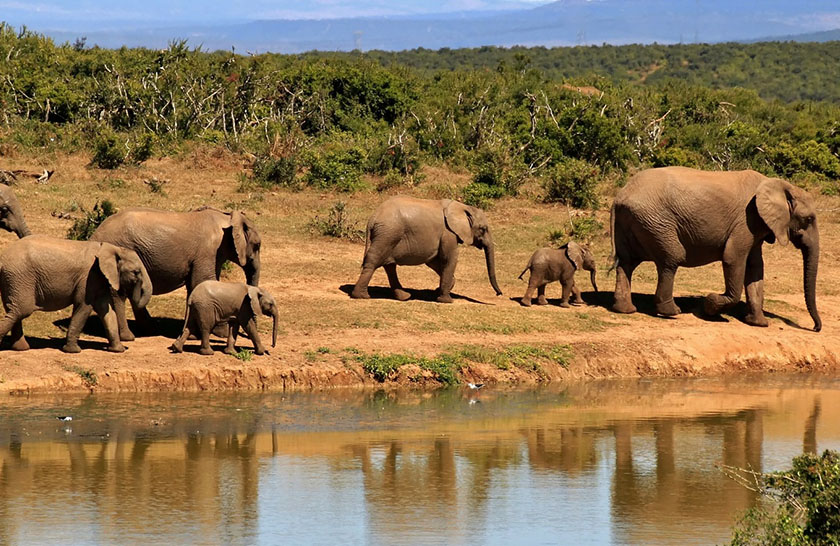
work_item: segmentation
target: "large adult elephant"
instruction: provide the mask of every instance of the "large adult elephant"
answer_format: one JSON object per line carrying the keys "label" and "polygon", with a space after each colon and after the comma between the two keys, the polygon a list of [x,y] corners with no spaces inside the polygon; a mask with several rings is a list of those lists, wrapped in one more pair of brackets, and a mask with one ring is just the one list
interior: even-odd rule
{"label": "large adult elephant", "polygon": [[681,167],[668,167],[642,171],[633,177],[617,195],[611,211],[611,231],[613,255],[617,269],[614,310],[624,313],[636,312],[631,300],[631,279],[634,269],[643,261],[653,261],[657,266],[658,282],[654,299],[658,315],[672,316],[680,312],[673,299],[673,282],[678,266],[695,267],[722,260],[725,280],[725,293],[707,295],[703,306],[707,314],[714,315],[740,301],[742,290],[746,289],[748,310],[745,321],[754,326],[768,326],[763,311],[763,288],[764,268],[761,246],[765,242],[786,245],[790,240],[803,254],[805,303],[818,332],[822,325],[817,309],[815,292],[819,255],[819,237],[813,200],[805,191],[783,180],[766,177],[754,171],[708,172]]}
{"label": "large adult elephant", "polygon": [[78,338],[87,319],[93,310],[99,315],[105,327],[110,351],[121,352],[125,350],[119,339],[117,320],[113,308],[114,294],[130,297],[132,302],[144,307],[151,296],[152,288],[151,281],[140,259],[134,251],[106,243],[86,241],[73,241],[42,236],[30,236],[8,245],[0,256],[0,290],[6,314],[0,322],[0,341],[10,331],[13,350],[25,350],[29,348],[23,334],[22,321],[36,310],[55,311],[73,305],[73,311],[62,351],[73,353],[79,352]]}
{"label": "large adult elephant", "polygon": [[15,233],[20,239],[31,234],[31,233],[25,221],[22,209],[19,204],[17,199],[10,187],[0,184],[0,227],[6,230]]}
{"label": "large adult elephant", "polygon": [[397,265],[427,265],[440,276],[438,302],[452,303],[451,292],[455,281],[454,274],[457,263],[459,244],[467,244],[484,250],[489,280],[497,295],[502,295],[496,281],[494,244],[485,213],[480,209],[450,199],[430,200],[398,196],[386,200],[374,212],[367,224],[365,253],[361,273],[351,294],[352,298],[368,298],[368,285],[375,270],[380,266],[384,267],[396,298],[402,301],[409,299],[410,294],[404,290],[399,281],[396,270]]}
{"label": "large adult elephant", "polygon": [[[194,288],[206,280],[218,280],[223,265],[228,259],[242,267],[249,285],[258,286],[260,274],[260,254],[261,238],[253,222],[240,211],[224,212],[207,206],[190,212],[173,212],[147,208],[134,208],[123,210],[106,219],[92,235],[91,240],[107,242],[136,251],[145,265],[152,282],[154,295],[165,294],[186,285],[188,298]],[[124,299],[119,299],[116,306],[121,339],[126,342],[134,339],[126,320]],[[144,328],[148,329],[151,319],[148,311],[132,302],[135,316]]]}

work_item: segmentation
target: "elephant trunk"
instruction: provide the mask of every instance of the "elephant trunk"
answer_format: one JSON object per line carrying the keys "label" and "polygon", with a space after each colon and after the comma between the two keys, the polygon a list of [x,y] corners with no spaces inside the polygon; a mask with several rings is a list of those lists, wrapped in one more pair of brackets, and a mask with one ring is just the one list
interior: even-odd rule
{"label": "elephant trunk", "polygon": [[145,268],[141,269],[142,278],[141,282],[137,283],[134,288],[134,292],[132,295],[132,299],[138,308],[145,308],[148,304],[153,293],[153,286],[149,275]]}
{"label": "elephant trunk", "polygon": [[19,238],[23,238],[32,234],[22,214],[22,213],[15,215],[17,221],[17,225],[13,227],[13,230]]}
{"label": "elephant trunk", "polygon": [[596,295],[599,291],[597,286],[596,277],[596,273],[597,273],[595,269],[591,269],[593,270],[590,270],[590,277],[591,283],[596,293]]}
{"label": "elephant trunk", "polygon": [[814,322],[814,331],[819,332],[823,326],[817,310],[816,301],[816,285],[819,257],[819,242],[817,237],[810,244],[802,246],[803,264],[804,293],[806,305],[810,315]]}
{"label": "elephant trunk", "polygon": [[279,310],[275,309],[272,316],[273,316],[272,342],[272,348],[276,346],[277,333],[279,316]]}
{"label": "elephant trunk", "polygon": [[260,261],[259,257],[255,257],[247,263],[243,269],[246,277],[246,282],[248,285],[258,287],[260,278]]}
{"label": "elephant trunk", "polygon": [[492,287],[495,291],[497,296],[502,295],[502,291],[499,289],[496,278],[495,261],[495,251],[494,244],[491,239],[484,247],[486,264],[489,280]]}

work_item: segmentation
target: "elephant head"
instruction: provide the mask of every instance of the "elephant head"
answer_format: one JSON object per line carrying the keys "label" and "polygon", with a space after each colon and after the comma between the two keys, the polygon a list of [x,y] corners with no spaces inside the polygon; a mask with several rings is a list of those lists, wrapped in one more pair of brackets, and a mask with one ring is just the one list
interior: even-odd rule
{"label": "elephant head", "polygon": [[247,284],[258,287],[260,276],[260,254],[261,238],[254,223],[241,212],[235,211],[230,214],[230,226],[236,261],[244,270]]}
{"label": "elephant head", "polygon": [[251,286],[248,289],[248,299],[255,317],[261,314],[268,316],[272,316],[273,320],[272,337],[272,347],[276,346],[277,331],[279,316],[279,310],[273,297],[264,289]]}
{"label": "elephant head", "polygon": [[503,295],[497,284],[495,269],[495,249],[493,239],[489,227],[486,215],[482,210],[456,201],[444,200],[444,216],[446,228],[457,236],[459,242],[484,250],[487,270],[490,283],[497,295]]}
{"label": "elephant head", "polygon": [[108,243],[102,243],[97,255],[98,267],[107,280],[110,286],[115,292],[119,292],[130,298],[131,301],[140,307],[146,307],[151,297],[153,289],[151,280],[141,260],[135,251],[116,246]]}
{"label": "elephant head", "polygon": [[802,252],[803,262],[804,293],[807,308],[814,323],[814,331],[820,331],[822,324],[816,307],[816,284],[819,256],[819,234],[813,200],[805,191],[783,180],[777,179],[768,179],[761,183],[756,190],[755,203],[759,216],[771,231],[766,240],[771,243],[777,241],[784,246],[790,241]]}
{"label": "elephant head", "polygon": [[583,269],[590,272],[590,281],[596,293],[598,293],[598,289],[596,279],[596,266],[594,256],[587,245],[581,245],[571,240],[566,246],[566,255],[576,270]]}
{"label": "elephant head", "polygon": [[20,238],[30,235],[31,233],[24,219],[22,210],[13,192],[8,186],[0,184],[0,227],[8,231],[13,232]]}

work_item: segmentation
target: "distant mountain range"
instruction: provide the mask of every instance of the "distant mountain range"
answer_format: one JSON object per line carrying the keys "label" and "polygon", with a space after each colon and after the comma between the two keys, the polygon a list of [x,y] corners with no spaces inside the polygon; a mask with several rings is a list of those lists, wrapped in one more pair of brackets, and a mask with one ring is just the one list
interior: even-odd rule
{"label": "distant mountain range", "polygon": [[732,0],[563,0],[530,9],[501,12],[465,12],[432,16],[380,17],[313,20],[263,20],[225,24],[215,23],[139,26],[124,25],[107,30],[93,23],[59,31],[31,27],[62,42],[85,36],[88,44],[106,47],[137,46],[162,48],[175,39],[187,39],[190,44],[208,50],[235,48],[239,52],[266,52],[296,53],[311,50],[401,50],[421,47],[429,49],[494,46],[553,46],[601,44],[755,41],[770,39],[817,41],[840,39],[840,30],[827,30],[840,26],[840,5],[837,0],[763,0],[759,3]]}

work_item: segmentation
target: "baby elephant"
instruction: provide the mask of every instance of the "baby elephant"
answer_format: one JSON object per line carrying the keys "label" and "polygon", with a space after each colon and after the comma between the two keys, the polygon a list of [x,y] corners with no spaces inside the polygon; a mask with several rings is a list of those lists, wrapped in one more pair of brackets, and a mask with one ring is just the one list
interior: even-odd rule
{"label": "baby elephant", "polygon": [[535,288],[538,293],[537,305],[546,305],[545,286],[550,282],[559,280],[563,288],[562,295],[561,307],[569,307],[569,296],[574,293],[573,303],[584,303],[579,289],[575,286],[574,275],[577,270],[582,268],[590,272],[591,282],[597,294],[596,273],[596,268],[593,255],[587,246],[571,241],[559,249],[545,248],[536,250],[530,259],[526,267],[519,276],[520,280],[525,272],[530,270],[530,275],[528,287],[521,301],[522,306],[530,306]]}
{"label": "baby elephant", "polygon": [[266,353],[257,329],[256,318],[261,314],[273,317],[272,348],[276,345],[277,327],[279,313],[274,299],[266,290],[245,284],[208,280],[201,283],[193,290],[188,299],[183,332],[180,336],[169,348],[173,351],[179,353],[183,351],[183,346],[190,333],[201,339],[200,355],[212,355],[213,351],[209,343],[209,335],[217,325],[225,324],[229,325],[227,345],[223,351],[227,354],[235,354],[235,342],[241,325],[254,345],[254,354],[261,355]]}

